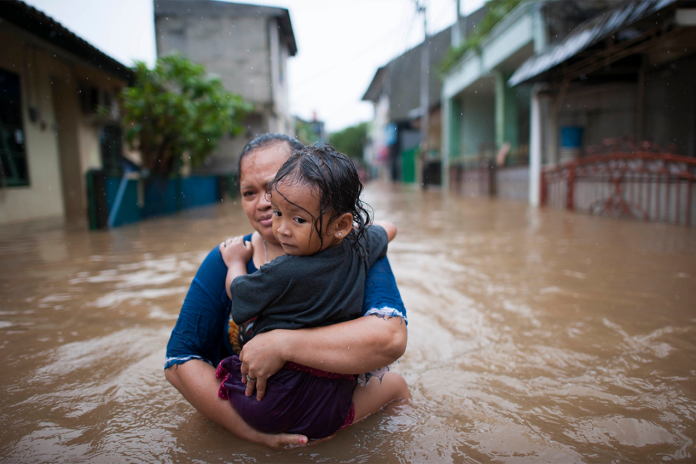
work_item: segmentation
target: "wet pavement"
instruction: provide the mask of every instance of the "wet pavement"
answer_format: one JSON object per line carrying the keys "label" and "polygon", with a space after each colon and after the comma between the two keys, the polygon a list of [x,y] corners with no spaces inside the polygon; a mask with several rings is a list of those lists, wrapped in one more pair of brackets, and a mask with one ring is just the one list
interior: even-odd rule
{"label": "wet pavement", "polygon": [[379,217],[397,223],[400,234],[390,246],[389,256],[410,316],[408,351],[395,368],[405,376],[413,394],[412,404],[389,408],[339,433],[333,440],[305,448],[278,452],[240,441],[198,414],[165,380],[162,371],[166,343],[192,277],[207,252],[225,237],[251,232],[240,207],[230,202],[103,232],[72,231],[50,221],[0,227],[0,357],[4,369],[0,380],[0,456],[4,462],[535,462],[694,462],[696,451],[696,229],[619,220],[530,208],[526,204],[499,200],[465,198],[383,184],[371,184],[365,196]]}

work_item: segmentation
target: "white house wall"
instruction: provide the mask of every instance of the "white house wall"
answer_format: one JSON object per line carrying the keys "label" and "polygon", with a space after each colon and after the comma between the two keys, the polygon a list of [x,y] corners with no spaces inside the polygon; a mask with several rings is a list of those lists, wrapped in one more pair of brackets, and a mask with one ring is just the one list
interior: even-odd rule
{"label": "white house wall", "polygon": [[[29,186],[5,187],[0,194],[0,224],[49,217],[61,217],[64,213],[57,136],[53,128],[56,123],[54,112],[49,74],[52,70],[49,61],[43,53],[24,46],[22,42],[12,37],[0,33],[0,40],[3,44],[4,53],[0,54],[0,67],[8,71],[19,75],[21,88],[23,124],[29,179]],[[29,98],[28,87],[32,85],[32,99],[46,125],[44,130],[39,124],[31,123],[28,116]],[[25,50],[31,50],[34,59],[27,61]]]}

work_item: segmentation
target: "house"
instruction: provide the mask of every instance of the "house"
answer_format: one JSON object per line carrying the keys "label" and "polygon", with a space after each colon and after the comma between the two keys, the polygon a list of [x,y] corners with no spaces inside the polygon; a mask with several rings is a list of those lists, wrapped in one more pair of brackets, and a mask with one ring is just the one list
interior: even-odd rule
{"label": "house", "polygon": [[[374,107],[374,117],[368,134],[369,138],[365,150],[365,160],[375,176],[379,166],[385,168],[390,178],[395,181],[414,182],[419,176],[417,172],[421,134],[419,129],[421,113],[420,93],[421,89],[421,56],[423,44],[419,44],[377,70],[362,100],[372,102]],[[441,130],[441,104],[442,82],[439,76],[440,63],[452,42],[452,28],[447,28],[429,38],[429,78],[428,82],[429,120],[428,153],[422,165],[423,173],[422,179],[424,183],[439,183],[440,172]],[[459,27],[469,35],[475,30],[475,26],[484,17],[486,10],[485,6],[466,17],[460,18]]]}
{"label": "house", "polygon": [[178,51],[194,62],[204,65],[208,71],[220,76],[227,89],[240,94],[257,108],[245,121],[247,132],[237,137],[230,135],[220,141],[219,149],[198,172],[226,174],[236,170],[236,161],[245,144],[257,134],[268,132],[294,134],[294,117],[290,114],[287,72],[287,60],[298,52],[288,9],[209,0],[156,0],[154,4],[157,51],[158,57]]}
{"label": "house", "polygon": [[[0,5],[0,164],[0,224],[37,219],[62,218],[69,224],[85,223],[87,216],[86,172],[92,169],[118,170],[122,155],[121,134],[115,97],[134,77],[130,69],[97,49],[43,13],[21,1],[7,0]],[[108,109],[106,113],[96,112],[100,106]]]}
{"label": "house", "polygon": [[[696,225],[696,189],[692,188],[696,175],[696,2],[675,0],[633,0],[597,15],[576,28],[561,42],[530,57],[510,78],[507,84],[513,88],[532,85],[531,175],[530,196],[532,204],[553,204],[556,198],[548,198],[556,187],[563,191],[561,205],[570,209],[636,216],[642,219]],[[604,179],[593,179],[591,171],[603,173]],[[600,190],[610,179],[612,188]],[[544,185],[545,178],[555,185]]]}
{"label": "house", "polygon": [[[573,0],[562,2],[521,2],[484,35],[476,46],[469,49],[445,75],[442,90],[442,178],[444,187],[471,195],[493,195],[526,201],[529,196],[528,150],[530,138],[530,87],[522,85],[515,87],[508,86],[507,82],[518,67],[533,55],[560,41],[575,27],[616,1]],[[495,167],[500,168],[493,178]]]}

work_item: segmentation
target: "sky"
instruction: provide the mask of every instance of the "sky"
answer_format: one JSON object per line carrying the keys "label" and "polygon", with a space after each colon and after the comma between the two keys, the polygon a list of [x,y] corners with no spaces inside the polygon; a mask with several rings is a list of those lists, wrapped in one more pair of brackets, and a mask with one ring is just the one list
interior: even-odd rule
{"label": "sky", "polygon": [[[360,101],[377,69],[423,40],[423,17],[417,13],[415,0],[261,0],[239,2],[281,7],[289,10],[299,53],[288,62],[291,113],[310,120],[316,111],[318,119],[325,121],[328,131],[336,131],[363,121],[371,120],[373,115],[372,103]],[[24,0],[107,54],[127,65],[132,65],[136,59],[152,65],[156,58],[154,29],[153,0]],[[453,24],[456,12],[456,0],[419,0],[427,5],[429,34],[433,34]],[[485,0],[462,0],[462,13],[467,14],[482,6]]]}

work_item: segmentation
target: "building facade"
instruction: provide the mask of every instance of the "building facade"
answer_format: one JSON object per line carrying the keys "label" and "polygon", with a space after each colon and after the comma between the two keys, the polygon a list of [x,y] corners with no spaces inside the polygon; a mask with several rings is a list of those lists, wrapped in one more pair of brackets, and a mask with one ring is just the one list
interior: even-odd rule
{"label": "building facade", "polygon": [[257,134],[268,132],[275,132],[294,135],[294,119],[289,110],[287,59],[298,53],[288,9],[206,0],[159,0],[154,2],[156,39],[158,56],[179,52],[194,62],[204,65],[209,72],[218,75],[227,89],[240,94],[255,105],[255,111],[245,120],[246,132],[236,137],[229,136],[220,140],[219,149],[199,171],[211,173],[235,172],[237,158],[246,143]]}
{"label": "building facade", "polygon": [[[378,69],[362,99],[374,103],[374,115],[365,152],[366,163],[374,170],[379,166],[394,181],[414,182],[419,178],[425,183],[434,183],[431,174],[435,166],[438,182],[441,147],[441,107],[442,81],[439,76],[441,62],[452,42],[452,28],[448,28],[428,38],[429,53],[428,106],[429,114],[428,151],[424,159],[419,159],[421,139],[420,125],[421,109],[421,56],[423,44],[414,47]],[[485,7],[460,20],[460,25],[465,34],[471,34],[486,11]]]}
{"label": "building facade", "polygon": [[[578,25],[617,2],[613,0],[577,0],[570,2],[522,2],[508,14],[483,37],[477,47],[470,49],[445,75],[442,90],[442,186],[475,196],[494,195],[526,201],[529,197],[530,93],[531,85],[509,86],[508,81],[516,70],[529,58],[560,42]],[[481,169],[500,169],[495,179],[489,179],[489,174],[481,176]]]}
{"label": "building facade", "polygon": [[[591,212],[611,212],[621,216],[633,216],[646,220],[668,222],[696,226],[696,190],[692,187],[696,176],[696,8],[693,2],[676,0],[633,0],[598,15],[574,29],[565,40],[537,54],[524,63],[509,80],[509,86],[534,85],[532,93],[531,167],[530,200],[533,205],[543,204]],[[599,178],[595,172],[602,172],[604,179]],[[606,188],[607,179],[611,181],[611,188]]]}
{"label": "building facade", "polygon": [[[133,77],[131,70],[98,50],[38,10],[20,1],[11,0],[3,2],[0,12],[0,146],[0,224],[37,219],[63,218],[70,224],[85,224],[87,216],[86,172],[92,169],[118,168],[122,151],[116,96]],[[108,108],[108,114],[98,111],[99,107]]]}

